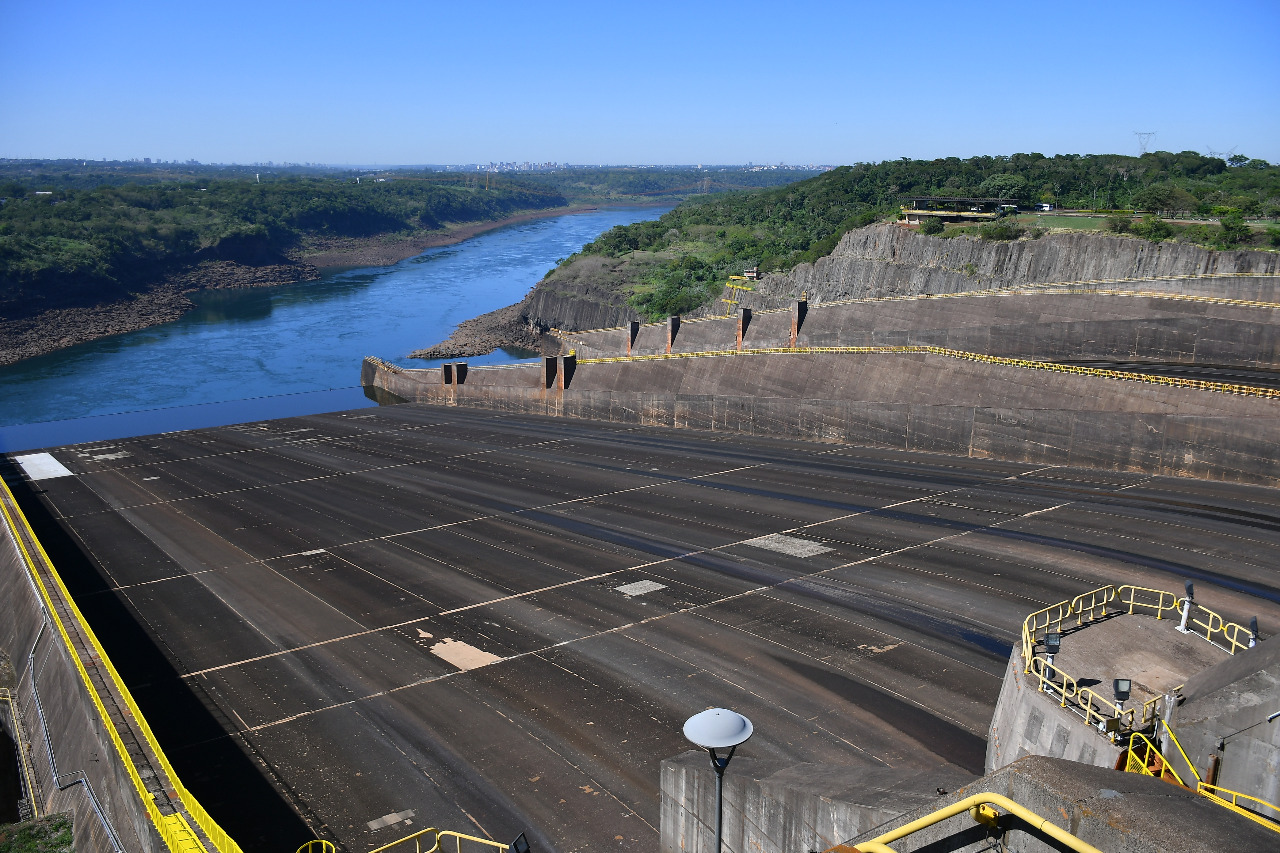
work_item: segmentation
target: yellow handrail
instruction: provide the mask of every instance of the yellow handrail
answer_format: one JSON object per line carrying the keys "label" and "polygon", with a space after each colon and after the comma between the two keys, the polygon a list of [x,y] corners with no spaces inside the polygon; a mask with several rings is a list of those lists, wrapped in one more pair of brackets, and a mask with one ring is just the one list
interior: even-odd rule
{"label": "yellow handrail", "polygon": [[[382,853],[410,841],[415,841],[415,850],[419,853],[436,853],[441,847],[441,838],[448,837],[455,839],[457,851],[461,852],[461,842],[464,840],[503,850],[510,850],[510,845],[484,838],[464,834],[449,830],[441,830],[433,827],[424,829],[374,849],[368,853]],[[417,839],[428,834],[434,834],[435,838],[434,842],[430,848],[422,849]]]}
{"label": "yellow handrail", "polygon": [[19,533],[19,524],[35,547],[79,631],[108,675],[117,693],[124,701],[138,728],[167,775],[169,783],[184,807],[220,853],[242,853],[240,847],[221,828],[181,783],[128,689],[79,609],[5,482],[0,481],[0,511],[32,577],[37,585],[50,618],[56,627],[71,658],[145,810],[169,849],[175,853],[204,850],[204,846],[184,816],[179,813],[163,815],[145,784],[83,663],[33,557]]}
{"label": "yellow handrail", "polygon": [[[1200,781],[1198,789],[1198,793],[1215,802],[1251,820],[1276,832],[1280,832],[1280,826],[1273,820],[1258,814],[1254,811],[1239,805],[1239,800],[1246,800],[1254,803],[1276,812],[1280,812],[1280,806],[1275,805],[1261,799]],[[1222,795],[1229,795],[1230,801],[1227,797]]]}
{"label": "yellow handrail", "polygon": [[36,818],[40,817],[40,811],[31,774],[29,749],[23,737],[22,722],[19,718],[19,713],[16,698],[8,688],[0,688],[0,701],[8,703],[13,722],[14,738],[18,754],[18,762],[21,767],[27,798],[32,810],[32,816]]}
{"label": "yellow handrail", "polygon": [[322,839],[313,839],[301,845],[295,853],[336,853],[336,847],[332,842]]}
{"label": "yellow handrail", "polygon": [[[989,816],[978,811],[984,806],[994,806],[1003,809],[1029,825],[1035,830],[1054,839],[1077,853],[1102,853],[1099,849],[1075,836],[1048,820],[1004,796],[988,792],[973,795],[942,809],[883,834],[869,841],[856,844],[852,849],[864,853],[895,853],[889,844],[967,811],[986,822]],[[840,845],[826,852],[851,849],[849,845]]]}

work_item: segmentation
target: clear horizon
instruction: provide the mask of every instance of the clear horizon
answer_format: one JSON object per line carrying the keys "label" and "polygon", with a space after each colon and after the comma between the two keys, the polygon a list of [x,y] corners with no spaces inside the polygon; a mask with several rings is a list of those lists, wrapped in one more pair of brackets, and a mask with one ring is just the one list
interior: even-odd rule
{"label": "clear horizon", "polygon": [[1247,156],[1280,162],[1280,5],[1271,0],[1237,0],[1211,6],[1195,2],[1078,3],[1068,8],[999,2],[968,9],[945,3],[759,3],[647,4],[642,11],[569,1],[541,7],[502,2],[462,8],[454,4],[389,2],[382,5],[224,2],[216,10],[151,2],[91,3],[80,0],[3,6],[7,48],[0,56],[0,157],[11,159],[142,159],[247,165],[266,161],[339,165],[463,164],[517,161],[632,165],[825,164],[1006,154],[1138,154],[1138,131],[1156,132],[1147,149]]}

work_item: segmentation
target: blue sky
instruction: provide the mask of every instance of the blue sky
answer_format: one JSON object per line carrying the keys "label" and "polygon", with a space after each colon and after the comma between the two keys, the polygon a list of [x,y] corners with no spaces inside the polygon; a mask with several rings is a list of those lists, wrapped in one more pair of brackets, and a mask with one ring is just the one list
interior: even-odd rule
{"label": "blue sky", "polygon": [[1137,153],[1134,131],[1157,131],[1154,148],[1230,152],[1280,161],[1280,2],[944,2],[519,2],[148,2],[0,0],[0,157],[155,158],[247,163],[268,161],[387,164],[547,161],[582,163],[838,163],[999,153]]}

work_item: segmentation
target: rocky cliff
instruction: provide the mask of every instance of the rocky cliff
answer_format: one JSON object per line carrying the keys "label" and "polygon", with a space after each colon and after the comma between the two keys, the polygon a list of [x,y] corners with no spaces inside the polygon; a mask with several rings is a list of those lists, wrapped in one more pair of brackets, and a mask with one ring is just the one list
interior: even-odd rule
{"label": "rocky cliff", "polygon": [[1280,254],[1256,251],[1214,251],[1183,243],[1153,243],[1142,239],[1082,232],[1066,232],[1009,242],[986,241],[962,237],[948,239],[925,236],[895,225],[875,225],[847,233],[832,254],[811,264],[802,264],[786,275],[768,275],[742,303],[750,308],[780,308],[805,290],[812,303],[858,298],[1011,288],[1029,284],[1216,274],[1280,272]]}
{"label": "rocky cliff", "polygon": [[[930,237],[896,225],[880,224],[848,232],[831,255],[783,274],[769,275],[744,297],[742,305],[756,309],[780,308],[805,291],[812,304],[857,298],[1011,288],[1030,284],[1238,273],[1280,274],[1280,254],[1258,251],[1215,251],[1183,243],[1153,243],[1142,239],[1082,232],[1066,232],[1009,242]],[[571,331],[616,327],[638,317],[626,303],[627,282],[618,280],[616,260],[600,257],[580,259],[537,285],[522,302],[464,324],[447,342],[412,354],[420,358],[449,358],[481,355],[500,345],[530,347],[538,340],[543,350],[554,355],[559,343],[541,333],[552,328]],[[692,316],[724,313],[718,301],[695,312]],[[1267,295],[1240,292],[1239,298],[1256,299]],[[1231,287],[1219,295],[1237,295]]]}

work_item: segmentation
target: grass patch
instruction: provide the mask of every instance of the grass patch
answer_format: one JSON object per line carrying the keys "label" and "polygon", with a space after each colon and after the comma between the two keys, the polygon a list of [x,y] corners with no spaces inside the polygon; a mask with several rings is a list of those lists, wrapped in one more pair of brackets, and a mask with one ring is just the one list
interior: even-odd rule
{"label": "grass patch", "polygon": [[72,819],[67,815],[57,814],[15,824],[0,826],[0,853],[73,853]]}

